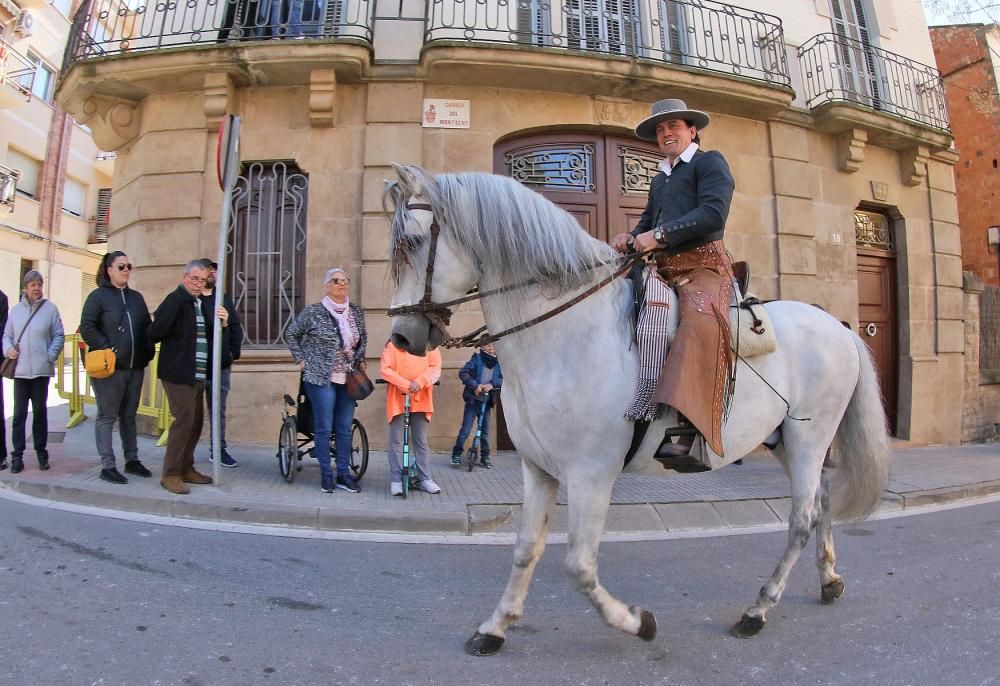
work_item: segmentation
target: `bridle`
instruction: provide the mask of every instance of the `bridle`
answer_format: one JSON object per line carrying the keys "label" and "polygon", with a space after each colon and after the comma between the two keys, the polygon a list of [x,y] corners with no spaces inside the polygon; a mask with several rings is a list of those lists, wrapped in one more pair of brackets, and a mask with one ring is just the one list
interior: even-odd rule
{"label": "bridle", "polygon": [[[431,212],[433,217],[430,229],[430,240],[423,295],[419,303],[389,307],[386,312],[389,317],[418,313],[423,314],[446,335],[442,345],[447,348],[479,347],[496,341],[505,336],[531,327],[553,317],[585,299],[629,272],[635,265],[644,260],[655,251],[634,252],[629,254],[617,269],[572,299],[532,319],[494,334],[488,333],[485,325],[460,337],[449,337],[447,330],[452,312],[452,307],[530,285],[536,281],[528,280],[486,291],[475,290],[459,298],[435,304],[432,299],[432,284],[440,227],[431,205],[424,203],[407,203],[406,210],[423,210]],[[618,262],[614,260],[593,264],[588,269],[594,269]]]}

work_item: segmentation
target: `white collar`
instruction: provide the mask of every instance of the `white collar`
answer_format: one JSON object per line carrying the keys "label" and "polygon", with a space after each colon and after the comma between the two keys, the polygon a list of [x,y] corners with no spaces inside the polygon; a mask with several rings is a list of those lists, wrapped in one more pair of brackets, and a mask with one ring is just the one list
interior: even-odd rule
{"label": "white collar", "polygon": [[699,148],[698,144],[692,142],[678,157],[674,159],[673,165],[671,165],[667,159],[663,159],[659,164],[659,169],[668,176],[670,176],[674,167],[681,161],[689,163]]}

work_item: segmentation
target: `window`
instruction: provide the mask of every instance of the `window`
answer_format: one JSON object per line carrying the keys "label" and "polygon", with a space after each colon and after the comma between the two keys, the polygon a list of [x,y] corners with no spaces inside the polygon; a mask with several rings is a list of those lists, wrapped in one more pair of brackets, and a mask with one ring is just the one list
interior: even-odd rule
{"label": "window", "polygon": [[95,218],[93,234],[90,242],[95,243],[107,243],[110,227],[110,207],[112,196],[112,188],[100,188],[98,192],[97,210]]}
{"label": "window", "polygon": [[78,181],[67,177],[64,185],[62,207],[63,211],[81,218],[84,214],[86,202],[86,186]]}
{"label": "window", "polygon": [[20,170],[20,176],[16,185],[16,191],[30,198],[38,198],[38,180],[42,163],[10,147],[7,152],[7,166]]}
{"label": "window", "polygon": [[25,276],[31,271],[36,270],[36,265],[34,261],[22,258],[20,261],[20,276],[18,282],[21,285]]}
{"label": "window", "polygon": [[27,59],[36,66],[36,73],[34,77],[33,83],[29,83],[30,77],[23,77],[22,81],[22,85],[31,86],[32,93],[37,97],[47,102],[51,102],[54,91],[55,79],[56,72],[51,68],[37,55],[30,51],[27,54]]}

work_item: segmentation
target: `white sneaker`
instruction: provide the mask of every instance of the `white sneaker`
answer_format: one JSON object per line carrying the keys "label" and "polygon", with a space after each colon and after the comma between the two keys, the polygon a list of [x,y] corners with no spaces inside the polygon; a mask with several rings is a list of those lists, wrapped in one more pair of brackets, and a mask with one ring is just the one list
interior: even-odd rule
{"label": "white sneaker", "polygon": [[390,491],[391,495],[396,496],[402,496],[402,482],[390,482]]}
{"label": "white sneaker", "polygon": [[430,479],[420,481],[420,489],[430,494],[437,494],[441,492],[440,488],[434,481]]}

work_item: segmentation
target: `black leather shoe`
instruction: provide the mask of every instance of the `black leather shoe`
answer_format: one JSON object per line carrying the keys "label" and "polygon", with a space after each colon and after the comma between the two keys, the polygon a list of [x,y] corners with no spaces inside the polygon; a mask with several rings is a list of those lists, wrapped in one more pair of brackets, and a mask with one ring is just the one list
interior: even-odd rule
{"label": "black leather shoe", "polygon": [[115,467],[111,469],[101,469],[100,478],[105,481],[116,484],[125,484],[128,482],[127,478],[120,473]]}
{"label": "black leather shoe", "polygon": [[152,472],[146,468],[138,459],[126,462],[124,469],[126,473],[142,477],[152,477]]}
{"label": "black leather shoe", "polygon": [[49,461],[49,457],[47,452],[40,452],[37,456],[39,468],[41,471],[45,471],[50,468]]}
{"label": "black leather shoe", "polygon": [[22,457],[18,456],[11,456],[11,465],[10,469],[12,474],[16,474],[22,472],[24,467]]}
{"label": "black leather shoe", "polygon": [[693,473],[711,471],[709,467],[690,454],[691,445],[685,443],[665,443],[659,449],[655,458],[666,469],[671,469],[681,473]]}

